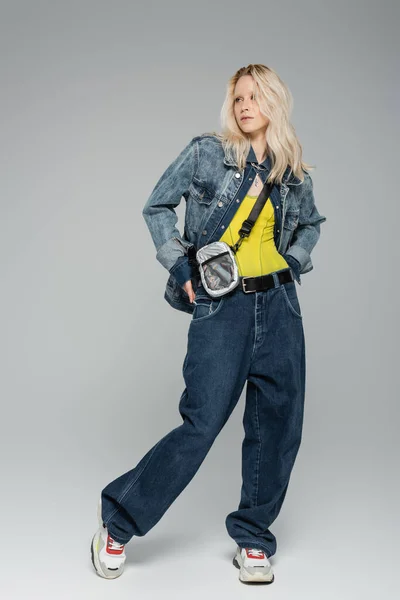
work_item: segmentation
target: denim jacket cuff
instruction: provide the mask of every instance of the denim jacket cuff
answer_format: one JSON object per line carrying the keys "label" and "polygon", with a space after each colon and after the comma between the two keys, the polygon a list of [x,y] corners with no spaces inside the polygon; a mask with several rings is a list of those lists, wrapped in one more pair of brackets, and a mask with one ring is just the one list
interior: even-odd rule
{"label": "denim jacket cuff", "polygon": [[189,256],[185,255],[180,257],[169,271],[173,276],[176,280],[180,286],[183,286],[187,281],[191,279],[192,275],[192,269],[189,263],[188,257]]}
{"label": "denim jacket cuff", "polygon": [[293,244],[295,245],[290,246],[286,254],[291,256],[299,262],[300,266],[300,272],[303,273],[307,272],[312,269],[312,265],[310,255],[303,247],[297,244]]}
{"label": "denim jacket cuff", "polygon": [[293,257],[293,256],[286,253],[282,255],[286,261],[298,277],[300,274],[300,264],[298,260]]}

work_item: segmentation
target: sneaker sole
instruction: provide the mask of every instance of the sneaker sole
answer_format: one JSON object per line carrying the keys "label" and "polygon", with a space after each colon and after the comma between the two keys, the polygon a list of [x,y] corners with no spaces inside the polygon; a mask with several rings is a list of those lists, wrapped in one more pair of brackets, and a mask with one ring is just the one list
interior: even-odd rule
{"label": "sneaker sole", "polygon": [[239,578],[240,582],[254,584],[252,583],[270,584],[274,581],[275,577],[273,572],[269,573],[265,575],[259,572],[251,573],[243,567],[242,569],[235,555],[232,562],[234,566],[240,570]]}

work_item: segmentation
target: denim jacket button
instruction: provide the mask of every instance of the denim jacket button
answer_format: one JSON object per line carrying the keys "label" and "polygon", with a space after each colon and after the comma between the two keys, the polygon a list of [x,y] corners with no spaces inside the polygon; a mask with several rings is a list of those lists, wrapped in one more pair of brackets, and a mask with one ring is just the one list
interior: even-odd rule
{"label": "denim jacket button", "polygon": [[238,172],[236,172],[235,175],[236,178],[239,178],[240,177],[240,173]]}
{"label": "denim jacket button", "polygon": [[206,235],[207,234],[207,230],[203,230],[202,235]]}
{"label": "denim jacket button", "polygon": [[218,202],[218,206],[221,207],[223,206],[223,202],[219,201],[221,202]]}

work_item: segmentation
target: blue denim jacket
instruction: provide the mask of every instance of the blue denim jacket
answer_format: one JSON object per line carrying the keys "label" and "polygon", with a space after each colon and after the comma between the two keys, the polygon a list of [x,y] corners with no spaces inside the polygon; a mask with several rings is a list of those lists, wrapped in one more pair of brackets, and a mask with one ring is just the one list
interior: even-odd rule
{"label": "blue denim jacket", "polygon": [[[248,191],[257,172],[264,184],[271,168],[270,157],[259,165],[252,145],[248,155],[245,169],[240,171],[235,164],[227,159],[221,141],[211,134],[202,134],[193,138],[160,177],[142,211],[157,251],[156,258],[170,273],[166,286],[164,297],[172,307],[192,314],[194,307],[182,285],[191,278],[195,290],[199,281],[188,258],[188,247],[195,246],[196,250],[207,244],[219,240]],[[320,236],[320,224],[327,219],[317,211],[313,193],[313,184],[310,174],[306,171],[303,183],[293,174],[288,166],[284,174],[282,184],[274,184],[270,197],[275,211],[274,241],[278,250],[284,257],[293,271],[296,281],[301,285],[300,275],[314,269],[310,255]],[[182,197],[186,202],[183,236],[176,226],[178,218],[174,209],[179,205]]]}

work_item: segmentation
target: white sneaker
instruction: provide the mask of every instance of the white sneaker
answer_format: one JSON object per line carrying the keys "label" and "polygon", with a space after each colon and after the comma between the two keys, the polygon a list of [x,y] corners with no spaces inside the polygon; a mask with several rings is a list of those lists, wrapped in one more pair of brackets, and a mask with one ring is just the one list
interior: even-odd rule
{"label": "white sneaker", "polygon": [[111,579],[119,577],[123,573],[125,560],[126,560],[125,545],[117,542],[109,535],[107,528],[102,521],[101,504],[101,496],[98,505],[98,513],[99,528],[93,537],[91,545],[91,556],[93,565],[97,573],[102,577]]}
{"label": "white sneaker", "polygon": [[255,582],[272,583],[274,580],[274,576],[271,564],[263,550],[254,548],[241,548],[237,546],[236,554],[233,560],[233,564],[240,569],[239,576],[240,581],[247,583],[257,583]]}

